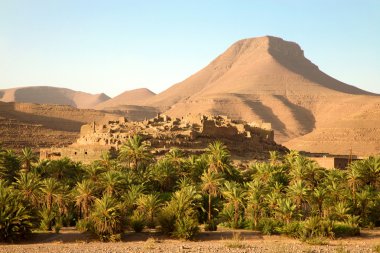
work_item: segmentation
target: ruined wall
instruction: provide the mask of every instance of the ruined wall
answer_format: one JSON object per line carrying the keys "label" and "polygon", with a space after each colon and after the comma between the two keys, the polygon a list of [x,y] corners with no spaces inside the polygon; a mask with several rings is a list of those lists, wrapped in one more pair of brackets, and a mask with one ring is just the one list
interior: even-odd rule
{"label": "ruined wall", "polygon": [[256,152],[263,152],[267,150],[282,150],[283,146],[278,146],[274,141],[274,134],[273,130],[260,128],[257,126],[263,124],[248,124],[244,122],[233,121],[224,116],[206,116],[202,115],[173,119],[165,115],[158,115],[157,117],[141,122],[128,122],[124,117],[117,120],[109,120],[105,122],[96,122],[82,126],[80,136],[75,143],[66,148],[45,150],[41,150],[41,159],[68,157],[76,161],[89,162],[99,159],[102,153],[112,149],[116,150],[132,136],[138,133],[152,148],[154,153],[160,154],[166,152],[174,147],[182,149],[186,153],[200,153],[204,151],[210,143],[216,140],[220,140],[228,147],[232,154],[240,156],[251,156]]}

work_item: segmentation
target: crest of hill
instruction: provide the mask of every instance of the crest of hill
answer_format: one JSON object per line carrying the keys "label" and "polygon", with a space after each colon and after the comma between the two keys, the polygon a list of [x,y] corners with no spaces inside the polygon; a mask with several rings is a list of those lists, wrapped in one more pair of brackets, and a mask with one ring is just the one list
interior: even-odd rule
{"label": "crest of hill", "polygon": [[151,99],[147,104],[159,107],[165,110],[182,100],[190,100],[204,96],[217,95],[229,93],[237,94],[276,95],[309,94],[335,94],[339,93],[354,94],[370,94],[370,93],[339,81],[320,71],[318,67],[304,57],[304,53],[298,44],[281,39],[277,37],[267,36],[241,40],[235,43],[203,69],[188,78],[182,82],[176,84]]}
{"label": "crest of hill", "polygon": [[103,93],[99,94],[91,94],[87,93],[64,88],[53,87],[45,86],[35,86],[33,87],[25,87],[15,88],[0,90],[0,101],[5,102],[20,102],[27,103],[48,104],[52,104],[69,105],[77,108],[84,109],[88,109],[92,108],[98,104],[111,99]]}
{"label": "crest of hill", "polygon": [[113,109],[120,107],[120,108],[126,105],[141,105],[148,102],[152,97],[156,95],[155,93],[148,89],[144,88],[141,88],[137,89],[126,91],[115,97],[106,101],[95,106],[95,109],[103,110],[112,108]]}

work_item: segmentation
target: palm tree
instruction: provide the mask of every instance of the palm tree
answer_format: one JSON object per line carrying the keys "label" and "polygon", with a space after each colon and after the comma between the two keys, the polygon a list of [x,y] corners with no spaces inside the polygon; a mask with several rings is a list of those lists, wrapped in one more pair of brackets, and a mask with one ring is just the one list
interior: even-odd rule
{"label": "palm tree", "polygon": [[327,193],[326,189],[322,186],[319,186],[313,190],[310,197],[312,202],[316,204],[318,213],[322,218],[323,212],[323,204],[326,197]]}
{"label": "palm tree", "polygon": [[209,144],[208,148],[206,149],[206,153],[208,157],[209,170],[217,173],[224,172],[230,172],[231,163],[230,158],[230,154],[227,148],[223,143],[219,141],[215,141],[215,142]]}
{"label": "palm tree", "polygon": [[280,217],[280,218],[288,224],[289,224],[292,218],[295,214],[295,211],[297,207],[291,200],[287,198],[283,198],[278,200],[278,207],[276,208],[276,212]]}
{"label": "palm tree", "polygon": [[172,198],[169,203],[168,205],[171,205],[177,217],[179,217],[192,216],[194,213],[196,208],[200,206],[201,195],[199,193],[194,185],[190,185],[184,187],[173,193]]}
{"label": "palm tree", "polygon": [[236,228],[238,227],[239,213],[240,205],[244,206],[244,199],[246,196],[246,192],[241,186],[234,182],[226,181],[222,190],[222,194],[227,201],[228,205],[232,205],[234,208],[234,222],[233,226]]}
{"label": "palm tree", "polygon": [[44,202],[42,203],[46,204],[47,210],[50,211],[51,211],[52,208],[57,196],[61,191],[62,186],[61,186],[59,182],[52,178],[48,178],[44,180],[43,179],[41,186],[41,190]]}
{"label": "palm tree", "polygon": [[260,215],[261,217],[262,212],[265,207],[265,196],[267,196],[268,191],[266,188],[264,183],[260,181],[255,181],[248,182],[247,185],[248,188],[247,193],[247,211],[249,210],[251,213],[254,224],[254,227],[257,227],[259,220]]}
{"label": "palm tree", "polygon": [[93,224],[95,232],[101,240],[109,240],[111,236],[122,232],[123,225],[120,207],[116,200],[107,194],[106,194],[100,199],[96,198],[94,204],[94,209],[92,213],[90,218]]}
{"label": "palm tree", "polygon": [[148,219],[148,223],[147,221],[148,226],[153,227],[154,227],[154,218],[157,211],[161,206],[162,204],[158,194],[152,194],[144,195],[140,196],[137,200],[137,210],[138,210],[145,214],[145,215]]}
{"label": "palm tree", "polygon": [[128,187],[128,191],[123,196],[124,204],[123,202],[124,210],[125,208],[127,212],[132,212],[136,207],[137,200],[143,193],[145,189],[144,185],[140,185],[142,184],[138,185],[131,185]]}
{"label": "palm tree", "polygon": [[280,163],[280,155],[278,151],[269,151],[269,157],[270,155],[269,159],[270,163],[272,166],[277,165]]}
{"label": "palm tree", "polygon": [[74,197],[75,201],[75,205],[79,208],[80,213],[80,217],[87,218],[89,217],[89,211],[91,206],[95,199],[95,186],[93,182],[87,179],[86,179],[81,182],[78,182],[73,192]]}
{"label": "palm tree", "polygon": [[204,172],[201,178],[202,182],[202,191],[208,193],[208,222],[211,223],[211,216],[212,214],[211,209],[212,197],[216,197],[219,192],[219,189],[222,184],[223,179],[221,178],[215,173],[211,171],[207,171],[209,172]]}
{"label": "palm tree", "polygon": [[26,201],[29,201],[35,208],[38,205],[41,192],[40,188],[41,184],[41,180],[40,180],[39,176],[31,172],[27,172],[29,173],[20,173],[16,180],[13,184],[20,192],[20,193]]}
{"label": "palm tree", "polygon": [[354,202],[355,202],[355,199],[356,193],[359,188],[362,184],[361,171],[361,162],[354,162],[350,163],[347,173],[347,183],[351,190],[351,196]]}
{"label": "palm tree", "polygon": [[95,183],[100,181],[100,176],[105,170],[104,168],[95,163],[89,165],[84,167],[84,171],[85,173],[84,177],[90,180]]}
{"label": "palm tree", "polygon": [[11,150],[7,150],[3,149],[0,145],[0,179],[4,179],[10,182],[12,182],[19,171],[20,166],[20,162],[16,154]]}
{"label": "palm tree", "polygon": [[174,166],[179,168],[182,164],[184,161],[184,155],[181,150],[177,148],[172,148],[165,156],[165,158],[171,162]]}
{"label": "palm tree", "polygon": [[119,157],[121,160],[125,160],[129,163],[129,167],[131,164],[133,164],[134,169],[138,169],[140,163],[144,163],[149,161],[152,157],[147,144],[141,139],[143,138],[138,135],[134,135],[133,137],[129,137],[127,142],[120,147],[119,153]]}
{"label": "palm tree", "polygon": [[123,183],[123,179],[119,171],[108,171],[104,173],[102,173],[100,178],[101,180],[101,185],[103,188],[105,193],[109,194],[110,196],[114,196],[114,195],[119,193],[122,187]]}
{"label": "palm tree", "polygon": [[4,181],[0,179],[0,242],[5,241],[9,241],[11,242],[22,239],[31,232],[31,230],[34,226],[34,222],[35,218],[32,213],[32,211],[25,203],[18,193],[13,187],[5,185]]}
{"label": "palm tree", "polygon": [[305,199],[308,195],[308,188],[307,188],[302,180],[299,180],[289,186],[287,192],[290,198],[295,202],[297,209],[301,210],[304,203]]}
{"label": "palm tree", "polygon": [[36,155],[35,155],[30,147],[26,147],[22,149],[22,154],[21,152],[20,160],[22,164],[23,169],[27,172],[28,172],[32,169],[31,168],[32,163],[37,161],[38,160]]}

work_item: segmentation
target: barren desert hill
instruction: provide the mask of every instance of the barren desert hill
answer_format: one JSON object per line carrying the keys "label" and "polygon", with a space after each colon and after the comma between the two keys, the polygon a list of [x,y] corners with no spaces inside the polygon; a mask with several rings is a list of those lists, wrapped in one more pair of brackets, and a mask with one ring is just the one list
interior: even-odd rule
{"label": "barren desert hill", "polygon": [[0,141],[5,147],[18,149],[27,146],[35,148],[42,147],[59,146],[73,143],[79,135],[80,127],[84,124],[94,121],[100,122],[119,118],[119,115],[88,109],[79,109],[66,105],[42,104],[21,103],[7,102],[0,102]]}
{"label": "barren desert hill", "polygon": [[[257,38],[240,40],[234,44],[203,69],[182,82],[174,85],[165,91],[150,99],[147,105],[159,107],[170,115],[178,117],[189,113],[224,114],[235,119],[242,119],[248,121],[261,121],[270,122],[276,134],[276,141],[284,144],[291,148],[310,150],[319,145],[320,149],[314,148],[313,151],[323,152],[326,148],[317,144],[318,138],[308,142],[308,145],[298,146],[293,142],[301,143],[303,136],[323,129],[324,135],[330,133],[334,142],[329,143],[333,146],[340,147],[334,149],[347,153],[346,138],[358,138],[362,135],[372,141],[379,141],[380,138],[366,136],[370,131],[362,131],[376,126],[362,119],[354,118],[348,121],[342,119],[355,113],[367,115],[364,109],[372,106],[374,110],[380,110],[372,105],[380,102],[379,96],[344,83],[335,79],[320,71],[318,67],[309,60],[304,57],[304,53],[299,45],[276,37],[266,36]],[[359,141],[357,149],[363,154],[368,153]],[[347,126],[354,135],[349,137],[342,133],[347,133]],[[380,148],[371,148],[371,152],[380,152]]]}
{"label": "barren desert hill", "polygon": [[95,95],[79,91],[75,91],[70,89],[54,87],[46,86],[32,86],[30,87],[23,87],[7,89],[0,90],[0,101],[5,102],[18,102],[29,103],[48,104],[52,104],[69,105],[78,108],[83,109],[87,109],[92,108],[98,104],[111,99],[103,93]]}
{"label": "barren desert hill", "polygon": [[176,84],[149,100],[147,105],[152,105],[167,109],[178,102],[191,99],[195,94],[197,97],[210,94],[219,94],[230,93],[234,94],[277,95],[285,96],[289,95],[333,93],[362,94],[371,94],[353,86],[345,84],[331,77],[319,70],[319,68],[306,58],[300,46],[293,42],[286,41],[280,38],[269,36],[241,40],[235,43],[203,69],[188,78],[182,82]]}
{"label": "barren desert hill", "polygon": [[96,105],[93,109],[103,110],[112,108],[113,109],[127,105],[141,105],[145,103],[154,96],[156,95],[155,93],[150,90],[146,88],[141,88],[137,89],[131,90],[126,91],[111,99],[105,101]]}

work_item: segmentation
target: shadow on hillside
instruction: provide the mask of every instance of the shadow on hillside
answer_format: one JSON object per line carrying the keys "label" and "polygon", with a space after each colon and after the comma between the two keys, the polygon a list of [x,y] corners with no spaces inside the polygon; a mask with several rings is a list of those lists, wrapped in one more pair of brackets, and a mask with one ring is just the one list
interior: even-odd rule
{"label": "shadow on hillside", "polygon": [[265,105],[260,101],[253,101],[246,97],[245,95],[241,94],[234,94],[241,99],[241,101],[251,108],[252,111],[261,118],[264,122],[268,122],[272,124],[272,129],[273,129],[279,132],[284,135],[286,135],[286,126],[284,122],[283,122],[276,116],[271,108]]}
{"label": "shadow on hillside", "polygon": [[303,52],[301,55],[302,50],[296,43],[290,42],[285,41],[288,47],[285,51],[278,48],[278,44],[281,44],[285,42],[279,43],[278,39],[272,37],[269,41],[269,53],[283,66],[294,73],[295,73],[312,82],[317,83],[329,89],[349,94],[362,95],[373,95],[378,96],[378,94],[368,92],[360,89],[351,85],[349,85],[337,80],[321,71],[320,71],[318,67],[306,58],[304,57]]}
{"label": "shadow on hillside", "polygon": [[9,119],[14,119],[21,122],[29,123],[34,124],[41,125],[46,128],[54,130],[64,131],[71,132],[79,132],[81,127],[85,123],[81,122],[57,117],[44,116],[38,115],[31,113],[27,113],[14,110],[14,103],[0,103],[0,115]]}
{"label": "shadow on hillside", "polygon": [[314,115],[307,109],[301,106],[295,104],[291,102],[286,98],[282,96],[278,95],[274,95],[274,96],[287,106],[291,111],[292,114],[297,122],[302,126],[303,126],[305,132],[304,134],[312,132],[315,127],[315,123],[316,121]]}

